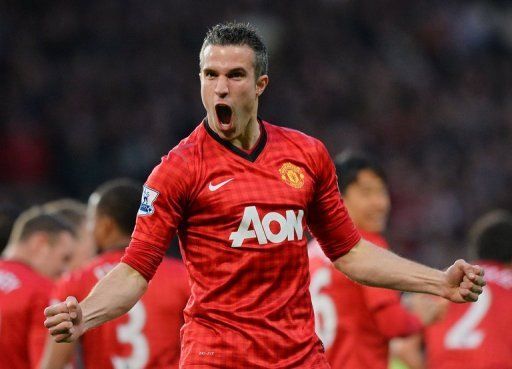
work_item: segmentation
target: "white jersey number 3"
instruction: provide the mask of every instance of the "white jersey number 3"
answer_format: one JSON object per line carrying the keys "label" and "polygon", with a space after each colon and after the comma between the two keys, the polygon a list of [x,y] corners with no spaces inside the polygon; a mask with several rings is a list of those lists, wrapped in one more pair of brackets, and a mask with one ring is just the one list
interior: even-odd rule
{"label": "white jersey number 3", "polygon": [[115,369],[143,369],[147,364],[149,357],[149,348],[147,340],[142,331],[146,322],[146,311],[143,303],[140,301],[127,313],[128,317],[128,323],[118,326],[116,331],[118,342],[132,345],[132,355],[128,357],[122,357],[116,356],[112,357],[112,363]]}
{"label": "white jersey number 3", "polygon": [[465,313],[447,333],[444,343],[446,348],[451,349],[474,349],[481,345],[485,336],[485,332],[475,329],[485,317],[491,305],[492,296],[489,288],[485,288],[483,292],[480,296],[477,302],[473,303]]}
{"label": "white jersey number 3", "polygon": [[337,331],[337,321],[338,317],[335,304],[330,295],[321,292],[322,288],[330,285],[332,278],[332,269],[325,267],[317,270],[311,277],[310,289],[315,317],[315,329],[325,348],[327,350],[331,347],[335,340]]}

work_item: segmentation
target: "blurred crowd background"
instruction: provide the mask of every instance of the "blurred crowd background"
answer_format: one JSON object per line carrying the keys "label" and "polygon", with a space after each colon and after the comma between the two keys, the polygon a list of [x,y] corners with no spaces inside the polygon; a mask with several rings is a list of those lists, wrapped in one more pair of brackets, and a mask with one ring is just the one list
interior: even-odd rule
{"label": "blurred crowd background", "polygon": [[218,22],[229,20],[249,21],[258,27],[270,50],[270,84],[262,100],[260,116],[271,123],[297,128],[324,141],[333,156],[346,148],[368,151],[382,163],[389,176],[393,205],[389,234],[393,247],[401,253],[436,266],[445,266],[453,257],[464,256],[466,227],[482,212],[496,207],[512,210],[512,34],[512,3],[508,1],[480,1],[330,0],[298,1],[240,0],[236,1],[158,0],[149,2],[129,0],[41,1],[1,2],[0,8],[0,206],[24,207],[64,196],[86,200],[92,190],[105,180],[125,175],[143,181],[164,154],[193,130],[205,115],[199,95],[198,54],[206,30]]}

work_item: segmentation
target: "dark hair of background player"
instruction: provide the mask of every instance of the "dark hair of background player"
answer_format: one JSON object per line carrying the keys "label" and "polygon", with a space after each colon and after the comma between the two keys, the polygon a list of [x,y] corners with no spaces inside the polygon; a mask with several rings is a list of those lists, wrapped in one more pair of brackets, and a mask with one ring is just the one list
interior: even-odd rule
{"label": "dark hair of background player", "polygon": [[338,177],[338,183],[341,193],[345,194],[348,188],[352,183],[356,182],[359,174],[363,170],[370,170],[380,178],[381,178],[387,186],[387,178],[383,168],[376,162],[374,160],[363,154],[350,151],[343,151],[335,157],[336,172]]}
{"label": "dark hair of background player", "polygon": [[469,243],[470,257],[477,259],[496,261],[507,263],[512,262],[512,213],[502,210],[496,210],[484,215],[475,222],[469,233]]}
{"label": "dark hair of background player", "polygon": [[121,231],[126,234],[131,234],[135,225],[136,219],[136,215],[140,205],[142,190],[142,186],[135,181],[128,179],[119,179],[105,182],[93,192],[99,196],[99,200],[97,204],[97,210],[98,214],[109,216],[115,221]]}

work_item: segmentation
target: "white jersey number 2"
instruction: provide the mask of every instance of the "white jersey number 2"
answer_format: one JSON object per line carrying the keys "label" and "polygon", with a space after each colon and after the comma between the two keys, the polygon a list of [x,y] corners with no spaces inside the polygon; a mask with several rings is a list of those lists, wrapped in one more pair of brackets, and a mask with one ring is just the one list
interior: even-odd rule
{"label": "white jersey number 2", "polygon": [[116,330],[118,342],[132,345],[132,355],[128,357],[122,357],[116,356],[112,357],[112,363],[115,369],[143,369],[147,364],[149,357],[149,348],[147,340],[142,331],[146,322],[146,311],[143,303],[140,301],[127,313],[128,317],[128,323],[118,326]]}
{"label": "white jersey number 2", "polygon": [[483,292],[476,303],[471,304],[470,308],[465,313],[447,333],[444,343],[446,348],[451,349],[474,349],[481,345],[486,334],[481,330],[475,329],[485,317],[491,305],[492,296],[489,288],[485,288]]}
{"label": "white jersey number 2", "polygon": [[325,267],[317,270],[311,277],[310,289],[315,317],[315,329],[317,334],[321,340],[326,350],[330,348],[335,340],[337,331],[337,320],[338,318],[335,304],[330,295],[321,292],[322,288],[330,285],[332,278],[332,269]]}

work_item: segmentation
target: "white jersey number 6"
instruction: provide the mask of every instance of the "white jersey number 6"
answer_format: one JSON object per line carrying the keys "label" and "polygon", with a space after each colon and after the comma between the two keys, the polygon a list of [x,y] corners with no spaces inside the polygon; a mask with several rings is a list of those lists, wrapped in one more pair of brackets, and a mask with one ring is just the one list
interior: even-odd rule
{"label": "white jersey number 6", "polygon": [[332,274],[331,268],[325,267],[317,270],[311,277],[310,289],[315,317],[315,329],[317,334],[321,340],[326,350],[331,347],[336,337],[337,329],[337,314],[336,307],[331,297],[327,294],[320,292],[322,288],[331,285]]}

